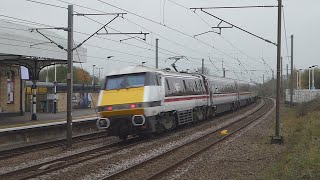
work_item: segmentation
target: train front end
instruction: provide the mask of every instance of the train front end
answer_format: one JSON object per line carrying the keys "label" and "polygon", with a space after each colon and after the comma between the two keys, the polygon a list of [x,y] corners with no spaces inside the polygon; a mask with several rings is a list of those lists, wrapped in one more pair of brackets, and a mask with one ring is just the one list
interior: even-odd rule
{"label": "train front end", "polygon": [[97,127],[100,129],[106,129],[111,136],[118,136],[122,139],[126,139],[130,135],[141,135],[150,133],[154,131],[155,127],[153,120],[158,111],[160,105],[164,95],[161,93],[160,78],[159,74],[152,72],[128,72],[115,74],[106,77],[104,89],[100,91],[98,105],[98,110],[100,118],[97,122]]}

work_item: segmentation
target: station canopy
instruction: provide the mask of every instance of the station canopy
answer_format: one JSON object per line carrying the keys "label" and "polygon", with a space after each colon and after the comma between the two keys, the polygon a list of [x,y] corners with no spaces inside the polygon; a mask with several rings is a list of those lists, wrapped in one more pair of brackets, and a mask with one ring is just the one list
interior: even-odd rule
{"label": "station canopy", "polygon": [[[39,33],[34,30],[30,30],[33,28],[38,28],[38,26],[32,26],[34,27],[14,23],[3,20],[0,20],[0,63],[5,60],[7,64],[10,60],[15,61],[19,60],[21,62],[28,59],[39,60],[48,60],[54,63],[57,62],[63,62],[67,63],[67,53],[64,49],[65,49],[67,49],[67,39],[58,34],[52,31],[58,31],[56,30],[49,30],[39,29]],[[73,62],[81,62],[85,63],[87,60],[87,52],[86,48],[81,47],[73,51],[74,56],[73,57]],[[40,34],[40,32],[41,33],[64,48],[62,49]],[[66,30],[61,32],[67,35]]]}

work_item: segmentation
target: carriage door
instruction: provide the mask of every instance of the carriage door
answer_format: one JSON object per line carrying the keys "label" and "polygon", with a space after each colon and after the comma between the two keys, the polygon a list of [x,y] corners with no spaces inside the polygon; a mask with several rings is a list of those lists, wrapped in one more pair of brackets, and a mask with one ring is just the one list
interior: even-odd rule
{"label": "carriage door", "polygon": [[209,94],[210,104],[208,105],[212,106],[213,104],[213,93],[214,89],[213,89],[211,84],[208,80],[208,88]]}

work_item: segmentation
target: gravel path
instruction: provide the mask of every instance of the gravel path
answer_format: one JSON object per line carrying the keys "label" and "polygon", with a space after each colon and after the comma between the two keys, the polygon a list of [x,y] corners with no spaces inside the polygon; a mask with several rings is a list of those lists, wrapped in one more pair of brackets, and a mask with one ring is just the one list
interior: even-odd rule
{"label": "gravel path", "polygon": [[237,179],[261,179],[262,171],[276,160],[277,156],[284,150],[284,146],[274,145],[270,145],[270,137],[274,132],[274,127],[272,122],[275,118],[275,114],[273,111],[272,114],[267,117],[260,122],[255,123],[239,134],[235,136],[219,146],[213,148],[194,159],[172,173],[162,179]]}

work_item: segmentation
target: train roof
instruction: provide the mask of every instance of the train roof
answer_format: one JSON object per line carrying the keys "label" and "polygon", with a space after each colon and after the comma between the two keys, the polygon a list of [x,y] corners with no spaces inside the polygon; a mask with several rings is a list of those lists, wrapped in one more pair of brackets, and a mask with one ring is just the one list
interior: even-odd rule
{"label": "train roof", "polygon": [[253,83],[246,81],[237,79],[218,77],[219,76],[206,75],[186,73],[176,72],[171,70],[157,69],[149,67],[143,66],[144,65],[139,65],[137,66],[130,66],[122,68],[116,69],[110,72],[107,76],[119,75],[126,74],[136,73],[149,72],[157,72],[161,74],[168,75],[176,76],[193,77],[197,77],[204,76],[210,80],[216,81],[224,83],[232,83],[236,81],[237,83],[242,84],[247,84],[254,85]]}
{"label": "train roof", "polygon": [[226,83],[224,82],[228,82],[231,83],[236,82],[240,84],[247,84],[254,85],[253,83],[243,80],[235,79],[231,78],[227,78],[215,76],[209,75],[203,75],[210,80],[221,82]]}
{"label": "train roof", "polygon": [[129,66],[124,68],[116,69],[110,72],[107,76],[119,75],[135,73],[150,72],[155,72],[166,75],[176,76],[193,77],[200,77],[200,75],[198,74],[183,73],[177,72],[171,70],[157,69],[140,65],[136,66]]}

